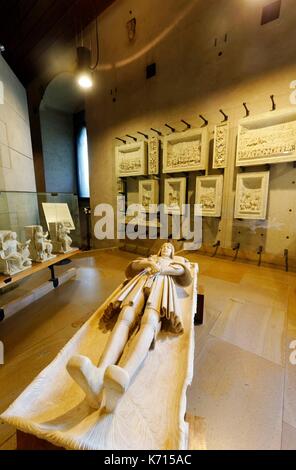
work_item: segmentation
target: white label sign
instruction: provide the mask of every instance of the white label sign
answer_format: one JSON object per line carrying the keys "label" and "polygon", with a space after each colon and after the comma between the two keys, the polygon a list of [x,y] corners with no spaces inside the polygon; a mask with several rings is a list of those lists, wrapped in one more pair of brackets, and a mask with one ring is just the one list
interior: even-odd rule
{"label": "white label sign", "polygon": [[42,205],[48,228],[49,228],[49,223],[55,223],[62,222],[65,226],[71,230],[75,230],[75,228],[71,214],[68,207],[68,203],[42,203]]}

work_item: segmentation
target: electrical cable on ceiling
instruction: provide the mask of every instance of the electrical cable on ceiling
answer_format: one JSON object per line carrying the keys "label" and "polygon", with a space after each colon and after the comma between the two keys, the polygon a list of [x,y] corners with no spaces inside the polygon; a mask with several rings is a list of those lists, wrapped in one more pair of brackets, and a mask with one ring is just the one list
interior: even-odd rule
{"label": "electrical cable on ceiling", "polygon": [[92,70],[95,70],[98,65],[99,61],[99,44],[98,27],[98,17],[96,14],[96,22],[95,20],[96,27],[96,62],[94,66],[90,66],[91,71]]}

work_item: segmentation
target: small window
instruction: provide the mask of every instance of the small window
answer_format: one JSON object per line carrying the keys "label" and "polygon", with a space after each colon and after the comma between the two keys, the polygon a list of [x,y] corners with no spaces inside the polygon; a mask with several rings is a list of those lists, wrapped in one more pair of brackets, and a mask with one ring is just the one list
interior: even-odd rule
{"label": "small window", "polygon": [[261,25],[263,25],[279,18],[281,9],[281,0],[276,1],[266,5],[263,9],[262,12]]}
{"label": "small window", "polygon": [[88,150],[87,131],[84,125],[80,130],[78,134],[77,141],[77,155],[78,185],[78,191],[79,197],[84,198],[90,198],[89,181],[89,169]]}

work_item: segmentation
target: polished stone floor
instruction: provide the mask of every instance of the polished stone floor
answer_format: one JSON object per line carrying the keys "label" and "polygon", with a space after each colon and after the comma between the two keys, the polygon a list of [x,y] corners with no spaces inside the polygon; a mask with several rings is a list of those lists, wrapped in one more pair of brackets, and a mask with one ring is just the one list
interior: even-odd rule
{"label": "polished stone floor", "polygon": [[[195,370],[193,382],[188,391],[188,412],[198,417],[200,442],[199,449],[296,449],[296,367],[289,362],[291,340],[296,339],[296,274],[273,269],[208,257],[189,252],[190,260],[198,262],[200,270],[199,283],[205,293],[205,315],[204,324],[195,328]],[[0,367],[0,412],[6,408],[45,366],[52,360],[60,349],[112,291],[124,277],[124,267],[135,256],[115,249],[88,253],[75,258],[74,263],[79,269],[75,278],[0,324],[0,338],[5,346],[5,365]],[[0,296],[1,304],[31,289],[48,278],[48,273],[44,271],[25,280],[15,289]],[[12,427],[0,422],[0,449],[12,449],[16,447],[15,431]]]}

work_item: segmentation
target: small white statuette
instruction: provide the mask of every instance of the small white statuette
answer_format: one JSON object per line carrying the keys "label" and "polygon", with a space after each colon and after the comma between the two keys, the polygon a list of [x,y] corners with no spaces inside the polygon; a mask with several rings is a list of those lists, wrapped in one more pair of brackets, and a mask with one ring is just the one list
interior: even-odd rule
{"label": "small white statuette", "polygon": [[30,243],[30,239],[23,244],[18,242],[16,233],[12,231],[0,231],[0,272],[1,272],[7,275],[12,275],[22,271],[29,268],[32,264],[28,247]]}
{"label": "small white statuette", "polygon": [[222,201],[223,185],[223,174],[218,176],[205,176],[196,178],[196,204],[200,204],[202,207],[202,216],[217,217],[221,216]]}
{"label": "small white statuette", "polygon": [[235,204],[235,218],[248,219],[265,219],[266,217],[269,182],[269,172],[257,172],[255,173],[239,173],[237,176],[236,197]]}
{"label": "small white statuette", "polygon": [[71,248],[72,240],[70,236],[70,229],[62,222],[55,223],[51,223],[49,224],[51,240],[53,247],[53,253],[64,253],[71,252],[77,248]]}
{"label": "small white statuette", "polygon": [[51,242],[48,238],[48,232],[44,233],[42,226],[38,225],[33,225],[31,226],[26,226],[25,229],[26,236],[31,239],[30,251],[32,259],[37,262],[44,262],[56,257],[57,256],[52,254],[53,246]]}

